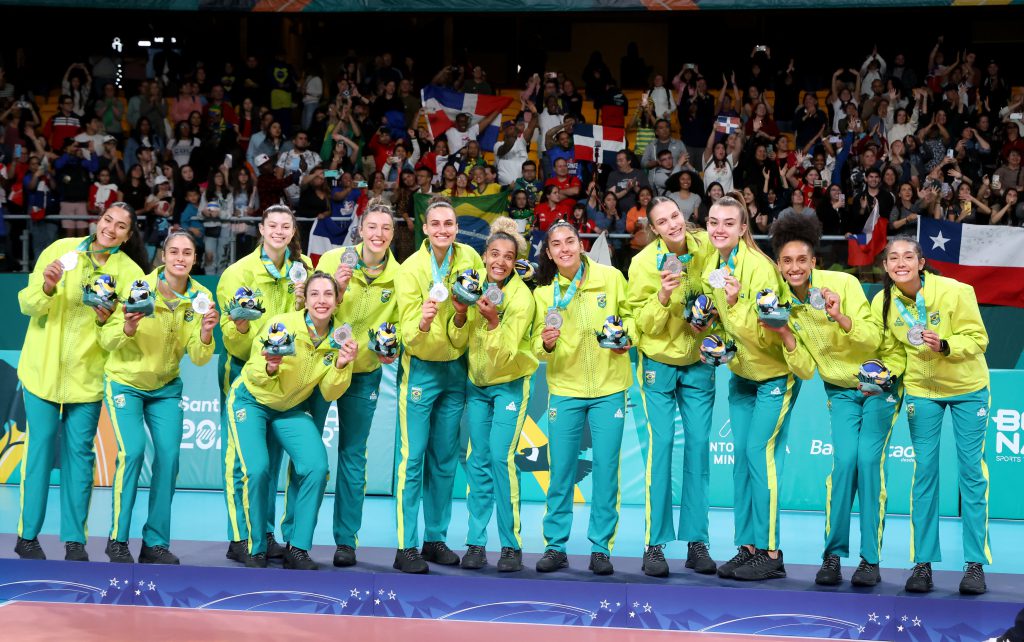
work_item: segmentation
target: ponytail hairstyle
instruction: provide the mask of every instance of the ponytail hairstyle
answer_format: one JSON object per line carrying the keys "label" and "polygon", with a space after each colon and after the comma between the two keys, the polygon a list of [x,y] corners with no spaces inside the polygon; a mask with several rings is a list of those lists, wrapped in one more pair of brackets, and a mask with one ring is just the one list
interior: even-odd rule
{"label": "ponytail hairstyle", "polygon": [[135,209],[126,202],[119,201],[112,204],[108,209],[118,208],[127,212],[130,217],[130,234],[120,247],[120,251],[133,260],[143,272],[148,274],[151,270],[149,255],[143,240],[143,233]]}
{"label": "ponytail hairstyle", "polygon": [[807,245],[813,255],[817,255],[818,249],[822,234],[822,224],[818,218],[799,215],[786,215],[775,220],[770,227],[771,242],[774,253],[778,256],[784,246],[791,242],[801,242]]}
{"label": "ponytail hairstyle", "polygon": [[161,245],[161,250],[165,251],[169,243],[172,239],[184,237],[188,239],[197,253],[197,260],[198,258],[198,245],[193,235],[185,231],[179,230],[168,234],[163,241]]}
{"label": "ponytail hairstyle", "polygon": [[[891,306],[892,290],[894,283],[887,270],[883,270],[882,281],[883,300],[882,313],[882,317],[883,335],[888,329],[887,324],[889,311]],[[908,243],[913,247],[918,259],[923,258],[923,251],[918,241],[915,237],[907,235],[898,235],[900,236],[890,237],[882,253],[884,263],[888,255],[892,247],[896,242],[904,242]],[[922,273],[926,270],[922,269]]]}
{"label": "ponytail hairstyle", "polygon": [[504,240],[512,242],[516,250],[517,258],[524,258],[527,256],[529,247],[527,242],[523,236],[519,233],[517,225],[514,220],[506,216],[498,216],[491,225],[490,230],[490,234],[485,243],[485,248],[490,246],[494,242],[498,240]]}
{"label": "ponytail hairstyle", "polygon": [[261,219],[261,224],[265,223],[270,214],[284,213],[289,215],[292,220],[294,232],[293,236],[288,246],[288,258],[293,261],[301,261],[302,255],[301,240],[299,232],[298,223],[294,211],[286,205],[280,204],[276,204],[266,208],[263,212]]}
{"label": "ponytail hairstyle", "polygon": [[[649,244],[654,242],[661,237],[655,229],[651,219],[651,215],[655,207],[664,203],[671,202],[679,212],[678,205],[672,198],[665,196],[655,196],[649,202],[646,208],[646,214],[648,218]],[[685,222],[686,231],[692,234],[702,229],[687,218]],[[699,247],[701,241],[695,235],[691,240]]]}
{"label": "ponytail hairstyle", "polygon": [[538,264],[537,275],[537,283],[540,285],[547,285],[551,283],[557,274],[557,267],[554,261],[548,255],[548,248],[549,238],[554,231],[560,229],[569,229],[579,240],[579,232],[576,227],[563,220],[557,221],[548,228],[541,246],[536,255]]}
{"label": "ponytail hairstyle", "polygon": [[361,229],[367,215],[373,213],[384,213],[390,215],[394,220],[394,210],[390,203],[383,198],[377,197],[369,201],[366,209],[362,216],[359,217],[359,228]]}
{"label": "ponytail hairstyle", "polygon": [[711,207],[734,207],[741,213],[741,223],[746,226],[746,230],[740,238],[740,242],[745,243],[748,250],[757,253],[769,260],[774,266],[774,261],[763,252],[754,239],[751,231],[752,227],[752,223],[749,211],[745,203],[741,192],[734,190],[727,193],[721,198],[716,201]]}

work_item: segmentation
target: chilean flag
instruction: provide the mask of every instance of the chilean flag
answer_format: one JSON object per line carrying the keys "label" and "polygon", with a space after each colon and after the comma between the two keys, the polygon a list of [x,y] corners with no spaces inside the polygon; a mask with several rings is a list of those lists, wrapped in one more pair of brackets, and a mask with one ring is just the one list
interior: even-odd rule
{"label": "chilean flag", "polygon": [[[495,111],[501,112],[512,103],[512,98],[479,94],[457,92],[433,85],[428,85],[421,90],[421,100],[431,133],[435,139],[443,135],[450,128],[454,126],[457,117],[461,112],[471,115],[471,125],[476,124]],[[482,151],[492,151],[497,140],[499,131],[500,116],[477,136]]]}
{"label": "chilean flag", "polygon": [[614,165],[617,152],[626,148],[625,130],[620,128],[589,125],[576,125],[573,130],[574,148],[574,156],[576,160],[595,162],[595,149],[601,149],[601,158],[598,162]]}
{"label": "chilean flag", "polygon": [[929,263],[943,275],[974,286],[979,303],[1018,307],[1024,308],[1024,254],[1020,250],[1024,245],[1024,228],[1013,227],[964,224],[929,218],[919,218],[918,240]]}
{"label": "chilean flag", "polygon": [[858,234],[847,235],[848,241],[848,262],[850,266],[869,266],[873,264],[876,256],[883,250],[887,242],[887,235],[888,219],[879,215],[878,204],[876,199],[874,207],[864,226],[862,233]]}

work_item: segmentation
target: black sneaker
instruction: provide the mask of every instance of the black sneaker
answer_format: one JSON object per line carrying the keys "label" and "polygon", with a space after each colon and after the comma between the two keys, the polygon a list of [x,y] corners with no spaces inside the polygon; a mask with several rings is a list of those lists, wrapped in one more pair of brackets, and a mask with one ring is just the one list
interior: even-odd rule
{"label": "black sneaker", "polygon": [[881,581],[879,565],[870,563],[862,558],[860,563],[851,578],[851,583],[853,586],[866,587],[872,587],[876,585]]}
{"label": "black sneaker", "polygon": [[248,568],[267,568],[267,557],[265,553],[258,553],[254,555],[247,555],[245,562],[245,566]]}
{"label": "black sneaker", "polygon": [[486,552],[484,546],[473,545],[469,545],[461,561],[461,568],[471,570],[477,570],[482,568],[487,565]]}
{"label": "black sneaker", "polygon": [[746,563],[755,555],[744,546],[740,546],[736,555],[718,568],[717,571],[718,576],[722,578],[733,578],[735,570]]}
{"label": "black sneaker", "polygon": [[143,545],[140,551],[139,562],[143,564],[153,564],[176,565],[180,564],[179,558],[169,551],[167,547],[160,545],[151,547]]}
{"label": "black sneaker", "polygon": [[933,587],[932,575],[932,571],[930,563],[917,563],[913,569],[911,575],[908,579],[905,585],[905,591],[915,593],[926,593],[932,591]]}
{"label": "black sneaker", "polygon": [[418,574],[423,574],[428,573],[429,569],[428,565],[415,546],[404,549],[397,549],[396,556],[393,565],[394,569],[399,570],[405,573]]}
{"label": "black sneaker", "polygon": [[318,570],[318,564],[310,558],[308,551],[288,545],[284,553],[284,560],[283,565],[285,569],[306,570]]}
{"label": "black sneaker", "polygon": [[642,570],[646,575],[654,577],[667,577],[669,574],[669,567],[663,552],[663,545],[654,545],[646,548],[643,558]]}
{"label": "black sneaker", "polygon": [[226,558],[243,564],[247,561],[249,556],[248,551],[248,540],[231,541],[226,554]]}
{"label": "black sneaker", "polygon": [[774,559],[770,557],[767,550],[758,550],[747,563],[733,571],[733,579],[748,581],[758,581],[771,579],[786,578],[786,573],[782,551],[778,550],[778,557]]}
{"label": "black sneaker", "polygon": [[825,556],[821,566],[815,577],[815,584],[825,586],[837,586],[842,583],[841,565],[839,556],[830,554]]}
{"label": "black sneaker", "polygon": [[266,555],[268,559],[283,559],[285,556],[285,547],[277,542],[272,532],[268,532],[266,535]]}
{"label": "black sneaker", "polygon": [[522,550],[509,547],[502,547],[499,560],[497,564],[497,572],[516,572],[522,570]]}
{"label": "black sneaker", "polygon": [[542,573],[547,573],[556,571],[560,569],[568,567],[568,562],[567,555],[563,552],[552,549],[548,549],[544,553],[540,560],[536,564],[536,571]]}
{"label": "black sneaker", "polygon": [[450,549],[444,541],[436,541],[434,542],[424,542],[422,552],[423,559],[429,562],[433,562],[440,565],[453,566],[459,565],[460,561],[459,556]]}
{"label": "black sneaker", "polygon": [[607,554],[599,552],[593,552],[592,551],[588,568],[596,575],[610,575],[614,573],[614,568]]}
{"label": "black sneaker", "polygon": [[980,595],[986,593],[987,589],[983,567],[981,563],[971,562],[966,565],[964,575],[959,586],[959,593],[966,595]]}
{"label": "black sneaker", "polygon": [[46,560],[46,557],[37,539],[25,539],[18,537],[14,551],[22,559]]}
{"label": "black sneaker", "polygon": [[[134,558],[131,554],[127,543],[114,540],[108,540],[105,551],[111,563],[134,563]],[[69,553],[70,556],[70,545],[73,543],[68,543]]]}
{"label": "black sneaker", "polygon": [[349,567],[356,564],[356,555],[353,547],[346,545],[338,545],[333,558],[333,565],[336,567]]}
{"label": "black sneaker", "polygon": [[714,574],[717,569],[717,565],[710,555],[707,546],[706,542],[689,542],[686,562],[684,567],[691,569],[700,574]]}

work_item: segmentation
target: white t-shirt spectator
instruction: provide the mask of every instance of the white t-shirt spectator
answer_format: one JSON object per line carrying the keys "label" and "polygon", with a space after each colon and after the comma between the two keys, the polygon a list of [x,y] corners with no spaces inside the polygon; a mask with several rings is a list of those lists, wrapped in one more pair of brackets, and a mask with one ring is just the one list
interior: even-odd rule
{"label": "white t-shirt spectator", "polygon": [[323,86],[322,79],[318,76],[310,76],[305,80],[303,102],[305,104],[318,104],[323,96]]}
{"label": "white t-shirt spectator", "polygon": [[461,132],[454,126],[449,128],[445,133],[448,142],[449,154],[456,154],[469,142],[478,138],[480,131],[478,124],[473,124],[467,128],[466,132]]}
{"label": "white t-shirt spectator", "polygon": [[691,193],[688,198],[684,199],[680,196],[678,192],[673,192],[666,194],[677,206],[681,214],[688,220],[699,207],[702,201],[701,197],[697,194]]}
{"label": "white t-shirt spectator", "polygon": [[168,143],[167,148],[171,153],[175,162],[177,163],[179,167],[189,163],[192,151],[200,146],[201,142],[197,137],[192,139],[172,140]]}
{"label": "white t-shirt spectator", "polygon": [[713,159],[709,160],[704,169],[703,176],[704,185],[708,186],[715,182],[719,183],[722,186],[723,192],[727,193],[733,189],[733,161],[731,156],[727,156],[722,167],[717,167]]}
{"label": "white t-shirt spectator", "polygon": [[498,183],[503,186],[509,185],[522,176],[522,165],[529,157],[528,147],[522,136],[518,135],[509,152],[503,156],[499,157],[498,152],[499,148],[503,145],[502,141],[497,142],[494,147],[498,176]]}
{"label": "white t-shirt spectator", "polygon": [[321,164],[321,157],[317,154],[308,150],[299,153],[294,148],[280,154],[277,161],[276,166],[283,169],[286,176],[298,172],[301,178],[307,176],[310,172]]}
{"label": "white t-shirt spectator", "polygon": [[546,109],[539,113],[538,119],[537,135],[538,153],[540,154],[544,152],[546,148],[545,143],[545,138],[548,132],[553,128],[562,124],[564,120],[564,115],[560,114],[550,114]]}

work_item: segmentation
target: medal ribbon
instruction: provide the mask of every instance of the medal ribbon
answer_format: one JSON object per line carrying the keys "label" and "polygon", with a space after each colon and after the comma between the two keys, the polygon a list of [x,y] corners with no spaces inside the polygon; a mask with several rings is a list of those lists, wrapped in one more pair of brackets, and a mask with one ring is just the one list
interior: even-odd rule
{"label": "medal ribbon", "polygon": [[319,335],[311,318],[308,311],[305,314],[305,322],[312,342],[315,348],[317,347],[330,335],[333,328],[333,319],[330,320],[327,335],[323,336]]}
{"label": "medal ribbon", "polygon": [[564,296],[561,293],[560,278],[556,277],[553,282],[553,299],[554,307],[561,311],[567,308],[576,292],[584,274],[584,265],[582,261],[580,266]]}
{"label": "medal ribbon", "polygon": [[808,279],[808,293],[807,300],[801,300],[794,290],[790,286],[790,289],[792,296],[799,304],[804,305],[809,305],[810,299],[810,294],[813,289],[813,274]]}
{"label": "medal ribbon", "polygon": [[451,245],[448,249],[441,265],[439,266],[432,248],[430,248],[430,255],[433,280],[434,284],[443,284],[444,278],[450,270],[450,264],[453,253],[454,245]]}
{"label": "medal ribbon", "polygon": [[908,329],[916,325],[925,325],[925,320],[927,316],[927,311],[923,295],[924,279],[922,275],[921,282],[921,286],[916,295],[916,304],[917,318],[914,317],[903,303],[898,296],[894,298],[895,305],[901,316],[908,325]]}
{"label": "medal ribbon", "polygon": [[169,284],[164,273],[166,268],[161,268],[159,272],[159,280],[166,284],[168,288],[178,299],[190,302],[198,296],[198,293],[193,286],[192,277],[188,277],[186,293],[183,295],[174,290]]}
{"label": "medal ribbon", "polygon": [[[661,239],[659,237],[657,247],[657,253],[656,257],[657,265],[663,265],[663,257],[669,254],[671,254],[663,244]],[[676,255],[677,257],[684,266],[692,260],[692,253],[687,253],[683,255]]]}
{"label": "medal ribbon", "polygon": [[96,235],[94,234],[82,240],[76,250],[87,255],[92,255],[108,253],[112,255],[118,253],[120,250],[120,246],[99,250],[90,250],[91,245],[96,239]]}
{"label": "medal ribbon", "polygon": [[286,252],[285,260],[281,271],[278,270],[275,265],[266,252],[265,247],[261,246],[261,259],[266,270],[275,279],[280,279],[285,277],[289,273],[292,262]]}
{"label": "medal ribbon", "polygon": [[359,258],[357,263],[356,268],[364,271],[365,276],[365,269],[374,270],[378,270],[383,268],[386,264],[388,260],[388,254],[386,251],[383,261],[379,264],[375,266],[370,266],[365,263],[362,258],[362,251],[363,247],[361,243],[356,249]]}
{"label": "medal ribbon", "polygon": [[[739,245],[737,245],[731,252],[726,262],[727,272],[730,276],[736,273],[736,265],[735,260],[738,253]],[[721,268],[722,262],[720,257],[719,262],[719,268]]]}

